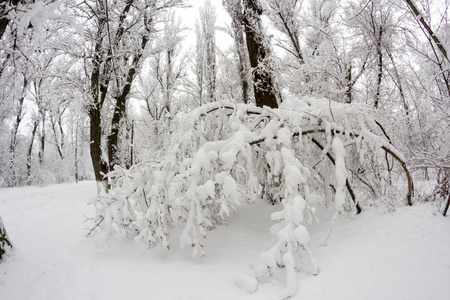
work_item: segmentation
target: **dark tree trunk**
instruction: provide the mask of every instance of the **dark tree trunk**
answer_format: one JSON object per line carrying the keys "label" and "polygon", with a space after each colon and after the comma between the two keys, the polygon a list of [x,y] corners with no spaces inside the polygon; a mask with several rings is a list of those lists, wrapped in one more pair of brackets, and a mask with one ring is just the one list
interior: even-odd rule
{"label": "dark tree trunk", "polygon": [[243,0],[244,8],[243,22],[245,27],[246,39],[250,62],[250,64],[253,69],[253,73],[254,89],[256,104],[259,107],[268,106],[272,108],[278,108],[277,97],[277,93],[271,67],[269,61],[269,50],[264,39],[264,34],[262,30],[261,19],[262,9],[258,1],[259,0]]}
{"label": "dark tree trunk", "polygon": [[115,165],[119,163],[118,151],[118,147],[120,128],[120,124],[123,119],[125,115],[126,105],[126,101],[131,90],[131,85],[136,73],[138,67],[141,61],[142,55],[148,41],[148,37],[144,35],[142,39],[141,45],[140,52],[134,57],[132,66],[128,72],[126,81],[124,86],[120,94],[117,98],[113,116],[111,124],[111,132],[108,138],[108,147],[109,169],[113,170]]}
{"label": "dark tree trunk", "polygon": [[381,25],[378,32],[378,39],[376,47],[377,57],[377,64],[378,68],[377,81],[376,94],[375,96],[374,107],[378,109],[380,97],[381,91],[381,87],[383,72],[383,65],[382,44],[382,40],[383,28]]}
{"label": "dark tree trunk", "polygon": [[131,132],[130,149],[130,167],[134,165],[134,159],[135,161],[134,154],[134,121],[132,121],[131,126]]}
{"label": "dark tree trunk", "polygon": [[75,133],[74,150],[74,159],[75,177],[76,183],[80,182],[79,181],[79,177],[78,162],[78,134],[79,126],[78,119],[76,125],[75,129]]}
{"label": "dark tree trunk", "polygon": [[444,210],[443,215],[445,217],[448,211],[450,204],[450,195],[449,193],[446,205]]}
{"label": "dark tree trunk", "polygon": [[54,117],[50,113],[50,121],[52,125],[52,129],[54,138],[55,145],[57,149],[57,151],[62,161],[63,160],[64,160],[63,148],[64,144],[64,132],[61,125],[60,121],[58,121],[59,128],[60,140],[58,139],[58,135],[56,127],[56,124],[57,122]]}
{"label": "dark tree trunk", "polygon": [[347,68],[346,79],[346,93],[345,91],[346,97],[346,103],[352,103],[352,91],[353,87],[352,82],[352,65],[350,62]]}
{"label": "dark tree trunk", "polygon": [[[106,19],[102,17],[99,17],[97,27],[96,40],[94,50],[94,54],[92,62],[93,67],[91,75],[91,84],[92,102],[88,107],[88,111],[90,122],[90,153],[95,177],[97,184],[98,192],[102,188],[106,187],[106,183],[104,177],[108,170],[106,162],[102,159],[102,148],[101,144],[102,138],[101,111],[108,90],[109,80],[108,76],[104,78],[101,70],[103,58],[101,54],[102,50],[102,39],[104,35],[104,31]],[[103,68],[108,68],[109,64],[109,60],[103,64]]]}
{"label": "dark tree trunk", "polygon": [[40,140],[40,146],[39,157],[39,161],[40,165],[42,165],[44,160],[45,142],[45,124],[46,112],[44,109],[41,114],[42,120],[42,124]]}
{"label": "dark tree trunk", "polygon": [[33,126],[30,143],[28,148],[27,157],[27,184],[30,185],[31,183],[31,175],[32,157],[32,152],[34,140],[38,125],[39,122],[36,120],[33,125]]}
{"label": "dark tree trunk", "polygon": [[102,139],[101,116],[100,111],[96,106],[89,108],[90,126],[90,152],[96,181],[99,183],[104,181],[104,175],[108,172],[108,168],[106,162],[102,158],[101,137]]}

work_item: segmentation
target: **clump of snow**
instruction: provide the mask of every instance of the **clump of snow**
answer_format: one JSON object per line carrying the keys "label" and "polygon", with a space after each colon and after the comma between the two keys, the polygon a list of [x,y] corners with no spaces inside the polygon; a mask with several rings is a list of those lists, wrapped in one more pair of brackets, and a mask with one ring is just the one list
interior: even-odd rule
{"label": "clump of snow", "polygon": [[332,147],[333,151],[335,154],[335,170],[336,186],[335,201],[336,209],[339,213],[343,211],[343,207],[345,203],[345,193],[344,191],[347,178],[347,172],[345,164],[345,160],[346,152],[343,144],[339,137],[333,138]]}
{"label": "clump of snow", "polygon": [[258,282],[256,278],[250,275],[246,274],[241,274],[239,278],[239,280],[238,284],[245,290],[250,293],[254,293],[258,288]]}

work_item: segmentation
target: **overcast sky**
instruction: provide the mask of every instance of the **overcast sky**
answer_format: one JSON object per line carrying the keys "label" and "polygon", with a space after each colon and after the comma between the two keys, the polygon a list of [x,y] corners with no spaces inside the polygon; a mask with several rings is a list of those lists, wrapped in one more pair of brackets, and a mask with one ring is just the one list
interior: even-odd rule
{"label": "overcast sky", "polygon": [[[193,31],[196,20],[198,20],[199,16],[199,11],[200,7],[204,5],[205,0],[188,0],[187,3],[192,6],[189,8],[185,8],[177,10],[177,14],[182,20],[184,26],[190,29],[185,41],[185,44],[189,47],[193,47],[195,44],[195,35]],[[216,26],[221,27],[229,26],[231,20],[228,14],[223,7],[222,0],[210,0],[212,5],[216,7],[217,13],[217,19]],[[232,39],[229,35],[219,30],[216,33],[216,42],[218,47],[222,49],[226,48],[232,43]]]}

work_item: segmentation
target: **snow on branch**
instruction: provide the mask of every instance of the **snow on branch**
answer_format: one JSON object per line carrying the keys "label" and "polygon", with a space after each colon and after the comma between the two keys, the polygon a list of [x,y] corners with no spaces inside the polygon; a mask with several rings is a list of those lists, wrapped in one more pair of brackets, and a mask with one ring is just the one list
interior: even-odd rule
{"label": "snow on branch", "polygon": [[[336,214],[356,209],[359,213],[365,190],[377,191],[376,183],[383,184],[388,181],[382,178],[389,168],[384,167],[386,152],[393,156],[400,164],[408,180],[408,195],[412,194],[412,182],[402,156],[382,133],[378,134],[380,129],[367,108],[333,102],[325,99],[302,98],[287,98],[278,109],[259,108],[252,105],[227,102],[215,102],[204,105],[182,116],[178,132],[174,134],[172,149],[158,160],[137,165],[128,170],[118,167],[108,175],[114,181],[114,188],[99,196],[94,203],[97,211],[96,231],[102,239],[116,233],[134,237],[135,241],[145,243],[150,247],[157,246],[170,250],[169,231],[174,225],[182,228],[179,246],[192,248],[194,257],[205,256],[205,239],[209,231],[219,224],[225,223],[242,203],[260,201],[280,204],[281,210],[270,217],[275,223],[270,231],[277,241],[270,249],[261,255],[259,266],[253,275],[240,276],[253,283],[260,281],[282,266],[287,274],[287,286],[283,295],[286,299],[297,291],[297,271],[318,274],[319,268],[307,245],[309,241],[308,227],[315,219],[316,206],[327,206],[333,200]],[[252,292],[257,288],[257,284],[244,285]],[[357,172],[359,181],[352,181]],[[352,201],[348,201],[347,192],[351,197]],[[371,173],[374,165],[378,168]],[[350,183],[358,188],[353,190]]]}

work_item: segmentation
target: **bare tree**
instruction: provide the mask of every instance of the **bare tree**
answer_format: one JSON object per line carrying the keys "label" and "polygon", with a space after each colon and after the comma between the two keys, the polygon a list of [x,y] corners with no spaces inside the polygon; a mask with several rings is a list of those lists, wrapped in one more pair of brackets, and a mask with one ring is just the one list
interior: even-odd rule
{"label": "bare tree", "polygon": [[[144,53],[151,36],[157,12],[182,4],[183,0],[175,0],[165,1],[155,0],[143,2],[132,0],[121,1],[110,3],[105,0],[99,0],[86,4],[85,10],[89,12],[87,17],[95,19],[95,31],[88,34],[92,39],[93,47],[92,59],[89,63],[90,73],[90,79],[91,101],[88,106],[90,119],[91,155],[95,175],[97,182],[104,182],[104,174],[113,169],[115,165],[119,163],[118,150],[119,136],[121,129],[121,125],[125,115],[126,104],[130,94],[133,81],[141,66],[144,57]],[[110,132],[107,138],[107,160],[103,154],[102,143],[103,132],[102,119],[106,117],[103,111],[106,102],[112,103],[113,114],[110,120]]]}

